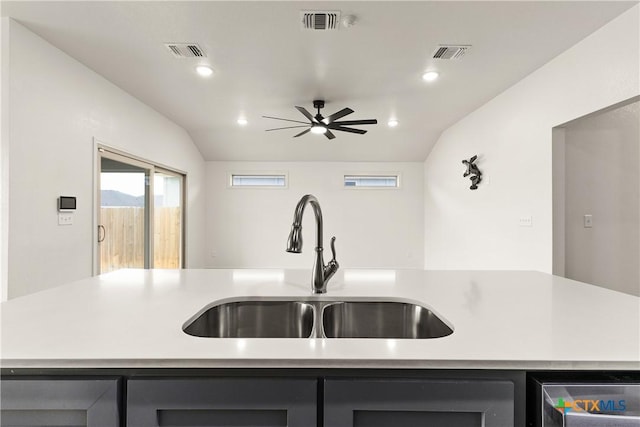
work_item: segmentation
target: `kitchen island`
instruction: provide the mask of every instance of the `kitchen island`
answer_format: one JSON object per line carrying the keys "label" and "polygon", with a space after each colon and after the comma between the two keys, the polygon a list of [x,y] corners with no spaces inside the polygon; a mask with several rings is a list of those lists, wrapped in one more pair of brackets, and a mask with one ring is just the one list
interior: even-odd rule
{"label": "kitchen island", "polygon": [[[2,303],[2,380],[9,385],[32,379],[35,391],[64,380],[88,379],[99,395],[110,396],[94,382],[105,379],[118,408],[126,395],[128,425],[148,425],[145,416],[160,420],[158,405],[170,403],[187,411],[181,415],[167,412],[166,418],[186,416],[188,409],[208,407],[192,396],[219,396],[222,407],[247,409],[246,402],[255,403],[258,395],[270,401],[256,406],[277,409],[303,421],[288,425],[307,425],[310,416],[316,425],[359,425],[346,397],[352,397],[360,409],[361,426],[384,418],[382,412],[370,419],[370,411],[380,411],[385,401],[397,425],[416,425],[415,404],[407,395],[419,400],[421,409],[430,413],[442,407],[442,393],[448,397],[449,413],[459,416],[442,422],[476,425],[464,414],[481,413],[488,425],[525,425],[526,376],[542,372],[579,375],[624,372],[637,373],[640,369],[640,298],[538,272],[505,271],[342,270],[329,282],[327,295],[311,295],[309,270],[121,270]],[[454,330],[451,335],[432,339],[264,338],[205,338],[188,335],[181,328],[212,302],[234,301],[242,297],[316,299],[366,298],[373,301],[394,299],[426,306]],[[399,412],[413,415],[400,423]]]}
{"label": "kitchen island", "polygon": [[121,270],[2,303],[2,364],[3,368],[42,367],[196,367],[219,368],[235,367],[396,368],[515,369],[593,369],[640,370],[640,298],[538,272],[506,271],[343,270],[329,282],[327,298],[362,297],[373,299],[395,298],[417,303],[431,309],[454,329],[453,334],[442,338],[410,340],[360,339],[222,339],[193,337],[182,332],[183,325],[205,306],[213,302],[249,296],[314,298],[310,291],[310,274],[308,270]]}

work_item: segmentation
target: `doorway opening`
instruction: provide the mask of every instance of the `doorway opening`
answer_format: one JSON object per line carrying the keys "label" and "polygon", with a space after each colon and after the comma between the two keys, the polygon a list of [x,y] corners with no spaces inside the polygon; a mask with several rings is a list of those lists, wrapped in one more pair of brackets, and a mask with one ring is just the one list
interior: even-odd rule
{"label": "doorway opening", "polygon": [[635,295],[640,294],[640,96],[553,128],[553,274]]}
{"label": "doorway opening", "polygon": [[97,196],[97,264],[96,273],[101,274],[123,268],[163,268],[172,269],[184,267],[184,198],[185,174],[126,154],[98,144],[98,182],[96,190]]}

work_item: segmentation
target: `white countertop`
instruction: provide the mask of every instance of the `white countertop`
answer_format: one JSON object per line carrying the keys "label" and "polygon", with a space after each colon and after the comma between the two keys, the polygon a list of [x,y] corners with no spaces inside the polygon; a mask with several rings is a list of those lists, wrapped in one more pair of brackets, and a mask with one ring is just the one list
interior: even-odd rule
{"label": "white countertop", "polygon": [[640,370],[640,298],[538,272],[512,271],[340,270],[329,283],[327,297],[397,298],[418,303],[432,310],[455,329],[452,335],[435,339],[228,339],[192,337],[182,331],[183,324],[205,306],[215,301],[243,296],[283,297],[310,297],[310,270],[122,270],[1,303],[1,367],[6,368],[204,367],[363,368],[537,369],[569,370],[580,369]]}

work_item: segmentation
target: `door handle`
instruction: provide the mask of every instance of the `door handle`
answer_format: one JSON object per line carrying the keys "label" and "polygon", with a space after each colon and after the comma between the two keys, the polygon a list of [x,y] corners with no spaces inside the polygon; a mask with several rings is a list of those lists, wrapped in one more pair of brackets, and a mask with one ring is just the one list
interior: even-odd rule
{"label": "door handle", "polygon": [[[106,236],[106,230],[104,226],[102,225],[98,225],[98,243],[100,243],[104,241]],[[101,232],[102,230],[102,234],[101,236]]]}

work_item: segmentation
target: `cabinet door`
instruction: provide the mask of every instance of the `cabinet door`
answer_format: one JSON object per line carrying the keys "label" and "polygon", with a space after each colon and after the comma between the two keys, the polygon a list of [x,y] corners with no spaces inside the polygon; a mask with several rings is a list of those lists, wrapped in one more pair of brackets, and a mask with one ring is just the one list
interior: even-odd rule
{"label": "cabinet door", "polygon": [[22,427],[67,426],[116,427],[120,425],[118,386],[118,379],[76,380],[48,379],[3,379],[0,383],[0,400],[2,404],[0,412],[0,426]]}
{"label": "cabinet door", "polygon": [[514,384],[508,381],[466,380],[395,380],[391,379],[369,380],[347,379],[326,379],[324,390],[324,427],[413,427],[418,426],[441,427],[461,426],[470,427],[502,427],[514,425]]}
{"label": "cabinet door", "polygon": [[313,379],[232,378],[144,379],[129,380],[127,384],[127,427],[191,426],[206,427],[231,426],[273,427],[314,427],[317,422],[317,380]]}

